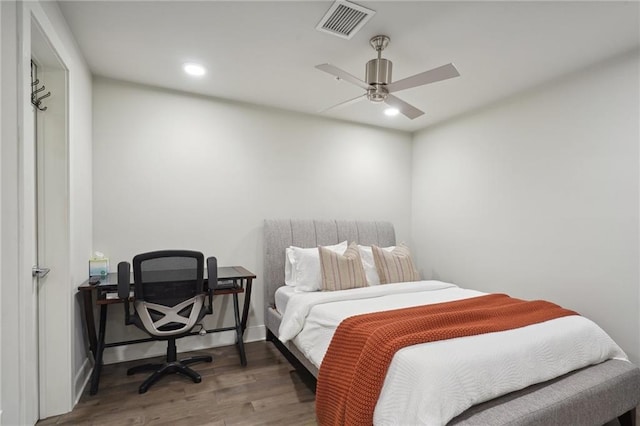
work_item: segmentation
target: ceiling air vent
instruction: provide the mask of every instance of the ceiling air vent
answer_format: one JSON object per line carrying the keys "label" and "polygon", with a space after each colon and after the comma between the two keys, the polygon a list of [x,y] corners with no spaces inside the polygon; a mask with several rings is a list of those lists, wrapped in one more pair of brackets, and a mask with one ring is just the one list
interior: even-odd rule
{"label": "ceiling air vent", "polygon": [[316,29],[342,38],[349,39],[353,37],[366,23],[376,12],[350,2],[342,0],[337,0],[331,7],[316,27]]}

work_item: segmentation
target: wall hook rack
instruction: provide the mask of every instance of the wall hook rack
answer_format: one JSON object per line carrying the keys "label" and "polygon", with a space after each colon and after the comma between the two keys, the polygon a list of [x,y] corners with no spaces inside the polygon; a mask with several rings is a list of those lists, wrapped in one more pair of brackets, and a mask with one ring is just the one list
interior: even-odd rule
{"label": "wall hook rack", "polygon": [[41,83],[37,77],[37,68],[36,64],[32,61],[31,64],[31,80],[32,78],[31,87],[31,102],[38,110],[42,111],[46,111],[47,107],[42,105],[42,100],[52,95],[50,91],[40,96],[37,95],[47,89],[42,85],[39,89],[38,86]]}

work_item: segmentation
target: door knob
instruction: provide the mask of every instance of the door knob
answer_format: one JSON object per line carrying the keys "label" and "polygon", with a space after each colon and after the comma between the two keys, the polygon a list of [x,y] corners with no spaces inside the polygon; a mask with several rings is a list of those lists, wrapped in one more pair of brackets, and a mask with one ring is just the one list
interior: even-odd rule
{"label": "door knob", "polygon": [[41,268],[37,266],[34,266],[32,269],[32,276],[36,276],[39,278],[43,278],[50,272],[50,268]]}

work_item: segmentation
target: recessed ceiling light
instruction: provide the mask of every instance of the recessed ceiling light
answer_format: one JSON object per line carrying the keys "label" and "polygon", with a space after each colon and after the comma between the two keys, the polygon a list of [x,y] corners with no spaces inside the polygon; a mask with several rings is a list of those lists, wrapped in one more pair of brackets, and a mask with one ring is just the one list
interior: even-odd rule
{"label": "recessed ceiling light", "polygon": [[390,116],[395,116],[399,114],[399,110],[396,108],[388,108],[384,110],[385,115]]}
{"label": "recessed ceiling light", "polygon": [[194,76],[203,76],[206,72],[205,68],[201,65],[194,63],[185,63],[183,66],[184,71],[188,74]]}

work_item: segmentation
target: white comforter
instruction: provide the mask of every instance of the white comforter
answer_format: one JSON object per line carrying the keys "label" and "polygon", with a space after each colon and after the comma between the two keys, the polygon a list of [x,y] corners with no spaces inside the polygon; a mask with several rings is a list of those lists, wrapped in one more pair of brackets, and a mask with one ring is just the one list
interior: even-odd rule
{"label": "white comforter", "polygon": [[[396,353],[389,368],[374,414],[374,424],[379,425],[442,425],[472,406],[533,384],[552,379],[573,370],[614,358],[627,360],[625,354],[604,331],[591,321],[581,316],[569,316],[513,330],[421,344],[404,348]],[[454,285],[437,281],[421,281],[330,292],[296,293],[289,300],[279,331],[279,339],[284,342],[291,340],[319,368],[334,333],[341,320],[351,316],[366,313],[475,297],[485,293],[460,288]]]}

